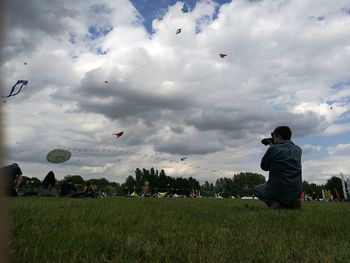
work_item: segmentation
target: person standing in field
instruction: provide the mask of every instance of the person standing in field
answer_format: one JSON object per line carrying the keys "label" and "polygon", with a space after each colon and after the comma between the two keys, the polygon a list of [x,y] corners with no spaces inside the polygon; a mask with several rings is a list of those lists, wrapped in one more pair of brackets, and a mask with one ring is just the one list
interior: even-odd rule
{"label": "person standing in field", "polygon": [[144,186],[142,188],[142,195],[140,196],[145,197],[150,197],[151,195],[149,183],[148,181],[145,181]]}
{"label": "person standing in field", "polygon": [[267,204],[271,208],[276,209],[280,208],[301,209],[300,196],[302,192],[302,168],[301,161],[302,151],[300,147],[294,144],[291,140],[292,132],[288,126],[280,126],[275,129],[269,142],[269,147],[263,157],[260,165],[262,170],[269,171],[269,178],[266,183],[255,186],[254,191],[254,195]]}
{"label": "person standing in field", "polygon": [[4,178],[5,192],[6,196],[18,196],[17,190],[23,178],[21,169],[16,162],[12,164],[1,168],[1,173]]}
{"label": "person standing in field", "polygon": [[54,196],[56,195],[56,191],[55,186],[57,181],[56,180],[55,175],[53,171],[49,171],[47,175],[45,177],[42,183],[42,188],[43,186],[42,192],[42,196]]}
{"label": "person standing in field", "polygon": [[84,186],[83,196],[87,197],[91,197],[93,198],[98,196],[98,195],[93,188],[91,182],[89,181],[87,181],[85,187]]}

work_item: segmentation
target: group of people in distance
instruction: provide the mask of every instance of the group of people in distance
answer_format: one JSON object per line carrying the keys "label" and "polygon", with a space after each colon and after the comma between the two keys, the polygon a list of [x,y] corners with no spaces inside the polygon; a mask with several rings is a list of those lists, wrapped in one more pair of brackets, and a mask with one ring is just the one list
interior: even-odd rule
{"label": "group of people in distance", "polygon": [[[1,173],[6,196],[18,196],[18,189],[23,179],[22,173],[21,169],[17,163],[12,164],[1,168]],[[59,196],[82,197],[97,197],[98,193],[93,189],[91,182],[87,181],[83,191],[81,192],[77,191],[77,188],[73,185],[71,180],[68,180],[63,183],[59,192]],[[57,181],[55,175],[53,171],[49,171],[45,177],[42,183],[41,196],[57,196],[58,193],[56,187]]]}
{"label": "group of people in distance", "polygon": [[[288,126],[278,126],[271,134],[273,138],[265,139],[269,143],[262,143],[268,145],[268,148],[261,160],[260,166],[262,170],[269,171],[269,177],[266,183],[255,186],[254,191],[254,195],[264,202],[269,207],[273,209],[301,209],[301,204],[300,197],[302,193],[302,168],[301,161],[302,151],[300,147],[294,144],[291,140],[292,132]],[[6,194],[10,196],[14,196],[18,195],[17,190],[22,180],[22,172],[18,164],[14,163],[11,165],[0,168],[5,182]],[[98,197],[90,182],[87,182],[83,192],[77,192],[75,187],[68,179],[61,187],[60,196],[81,197],[79,196]],[[45,178],[43,182],[42,194],[47,196],[56,195],[55,185],[56,181],[54,173],[50,171]],[[142,189],[142,197],[151,197],[149,184],[146,182]]]}

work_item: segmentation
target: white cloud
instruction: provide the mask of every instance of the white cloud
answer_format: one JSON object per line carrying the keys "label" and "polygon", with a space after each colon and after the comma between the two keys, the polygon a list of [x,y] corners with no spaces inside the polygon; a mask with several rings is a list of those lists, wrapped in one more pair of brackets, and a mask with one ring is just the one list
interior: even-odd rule
{"label": "white cloud", "polygon": [[[233,172],[248,171],[261,172],[259,166],[261,136],[283,124],[291,125],[294,138],[311,134],[338,135],[350,130],[348,121],[344,116],[350,110],[346,85],[338,89],[330,88],[338,83],[344,83],[349,79],[350,57],[350,16],[340,10],[348,2],[271,0],[255,2],[239,0],[223,5],[218,10],[217,19],[213,20],[217,4],[212,1],[200,1],[188,14],[182,14],[180,1],[165,11],[162,18],[153,20],[155,32],[150,36],[142,25],[142,17],[128,0],[42,2],[38,0],[27,0],[25,6],[18,0],[9,1],[6,19],[6,42],[2,51],[1,73],[6,87],[11,87],[16,79],[29,79],[29,85],[18,96],[7,99],[3,105],[8,161],[23,160],[25,172],[44,175],[49,167],[45,162],[45,153],[58,145],[79,149],[108,149],[118,152],[118,157],[107,151],[74,151],[72,159],[59,168],[61,172],[85,172],[89,175],[105,175],[112,180],[122,180],[137,167],[161,169],[166,166],[169,175],[183,176],[190,175],[213,181],[220,176],[232,176]],[[185,154],[191,157],[193,167],[174,165],[171,161]],[[321,151],[322,147],[305,144],[304,152]],[[125,134],[116,141],[111,134],[117,130],[124,130]],[[338,171],[346,167],[345,163],[338,163]],[[175,35],[176,28],[183,28],[182,34]],[[112,29],[107,35],[95,33]],[[227,53],[227,57],[220,59],[218,53]],[[148,157],[158,152],[160,159]]]}
{"label": "white cloud", "polygon": [[304,154],[306,154],[312,152],[317,152],[321,151],[322,147],[321,146],[317,146],[308,144],[306,144],[301,147]]}
{"label": "white cloud", "polygon": [[313,182],[319,184],[324,184],[329,179],[334,176],[340,177],[340,174],[343,173],[345,177],[349,177],[350,173],[350,165],[348,161],[348,156],[328,156],[330,157],[321,158],[317,160],[311,160],[303,162],[303,179],[309,182]]}
{"label": "white cloud", "polygon": [[350,124],[348,123],[344,123],[338,124],[336,123],[326,128],[323,134],[327,136],[332,136],[345,133],[350,131]]}
{"label": "white cloud", "polygon": [[112,163],[106,163],[105,165],[101,166],[95,166],[93,167],[89,166],[85,166],[81,167],[81,170],[85,172],[92,173],[103,173],[109,170],[113,167],[114,164]]}
{"label": "white cloud", "polygon": [[332,155],[336,154],[340,152],[345,152],[350,151],[350,144],[339,144],[334,147],[328,147],[327,150],[330,155]]}

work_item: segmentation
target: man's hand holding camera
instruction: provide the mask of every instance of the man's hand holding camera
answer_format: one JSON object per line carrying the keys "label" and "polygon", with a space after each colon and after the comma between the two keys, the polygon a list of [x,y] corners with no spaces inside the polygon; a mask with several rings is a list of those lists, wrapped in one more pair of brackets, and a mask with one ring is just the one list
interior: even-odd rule
{"label": "man's hand holding camera", "polygon": [[272,131],[271,136],[271,138],[266,138],[262,139],[261,143],[265,145],[266,146],[270,145],[270,146],[274,145],[274,134]]}

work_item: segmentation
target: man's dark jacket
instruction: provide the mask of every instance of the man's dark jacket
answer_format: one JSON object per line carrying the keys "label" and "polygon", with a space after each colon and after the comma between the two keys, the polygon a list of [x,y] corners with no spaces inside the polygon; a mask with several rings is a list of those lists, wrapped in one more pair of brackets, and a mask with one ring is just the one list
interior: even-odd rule
{"label": "man's dark jacket", "polygon": [[269,178],[267,182],[272,188],[272,196],[277,200],[284,204],[289,204],[301,194],[302,190],[302,173],[301,158],[302,152],[301,148],[289,140],[284,140],[279,144],[270,146],[261,160],[261,169],[269,172]]}

